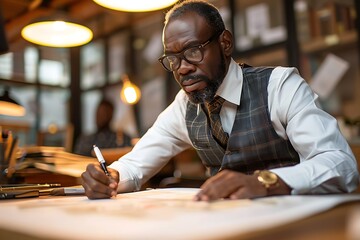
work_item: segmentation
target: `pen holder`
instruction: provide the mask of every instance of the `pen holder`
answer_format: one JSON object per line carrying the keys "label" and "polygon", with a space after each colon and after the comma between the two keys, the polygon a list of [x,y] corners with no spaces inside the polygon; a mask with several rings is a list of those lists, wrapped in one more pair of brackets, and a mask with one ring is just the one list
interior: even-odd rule
{"label": "pen holder", "polygon": [[6,147],[6,143],[0,143],[0,184],[3,184],[8,183],[8,179],[7,176],[6,171],[8,167],[8,163],[9,164],[5,156]]}

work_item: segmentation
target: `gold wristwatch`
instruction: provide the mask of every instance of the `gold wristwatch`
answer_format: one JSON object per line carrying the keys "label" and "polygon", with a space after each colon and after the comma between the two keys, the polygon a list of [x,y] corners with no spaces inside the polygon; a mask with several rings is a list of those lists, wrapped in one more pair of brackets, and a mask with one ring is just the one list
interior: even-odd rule
{"label": "gold wristwatch", "polygon": [[278,185],[278,176],[274,173],[267,170],[257,170],[253,173],[257,176],[258,181],[265,186],[266,189],[268,189],[271,187],[277,187]]}

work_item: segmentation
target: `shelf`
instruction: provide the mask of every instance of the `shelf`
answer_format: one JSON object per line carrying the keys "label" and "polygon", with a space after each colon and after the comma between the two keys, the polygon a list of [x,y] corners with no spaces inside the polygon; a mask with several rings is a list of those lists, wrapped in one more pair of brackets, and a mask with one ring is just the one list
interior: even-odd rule
{"label": "shelf", "polygon": [[314,54],[319,52],[324,51],[348,48],[353,48],[357,43],[357,35],[356,31],[351,31],[340,35],[330,35],[327,37],[314,39],[307,43],[302,44],[301,47],[301,51],[306,54]]}
{"label": "shelf", "polygon": [[238,58],[238,62],[243,62],[250,65],[255,66],[281,66],[279,65],[285,66],[287,61],[287,54],[285,49],[283,48],[277,48],[275,49],[261,52],[249,56],[245,56]]}
{"label": "shelf", "polygon": [[285,41],[281,41],[281,42],[274,43],[272,44],[264,45],[256,47],[246,50],[237,50],[236,55],[241,57],[244,56],[249,56],[253,55],[260,54],[267,51],[272,51],[273,49],[284,48],[285,48],[286,43]]}

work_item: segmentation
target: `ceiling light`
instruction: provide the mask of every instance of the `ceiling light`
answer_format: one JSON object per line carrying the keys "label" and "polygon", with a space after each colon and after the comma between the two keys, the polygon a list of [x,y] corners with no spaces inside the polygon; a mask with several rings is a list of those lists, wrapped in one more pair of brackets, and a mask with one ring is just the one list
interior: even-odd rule
{"label": "ceiling light", "polygon": [[24,116],[26,111],[25,112],[25,108],[18,103],[13,99],[10,97],[9,90],[7,89],[5,89],[4,93],[1,97],[0,95],[0,115],[15,116]]}
{"label": "ceiling light", "polygon": [[87,43],[92,40],[93,36],[92,31],[88,28],[82,25],[75,23],[72,21],[65,21],[63,17],[58,17],[55,19],[44,19],[44,20],[29,24],[22,29],[21,34],[23,38],[30,42],[40,45],[51,47],[73,47],[83,45]]}
{"label": "ceiling light", "polygon": [[102,6],[110,9],[122,11],[133,12],[144,12],[157,10],[165,8],[170,6],[179,0],[93,0],[93,1]]}

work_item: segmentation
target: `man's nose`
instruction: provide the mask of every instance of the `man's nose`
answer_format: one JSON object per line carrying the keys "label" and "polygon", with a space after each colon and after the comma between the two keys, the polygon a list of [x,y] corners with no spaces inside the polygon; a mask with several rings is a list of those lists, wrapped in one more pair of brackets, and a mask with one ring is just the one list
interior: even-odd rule
{"label": "man's nose", "polygon": [[195,65],[190,63],[184,59],[181,59],[179,65],[180,63],[178,70],[177,69],[178,74],[185,75],[189,73],[190,72],[194,72],[196,70],[196,66]]}

